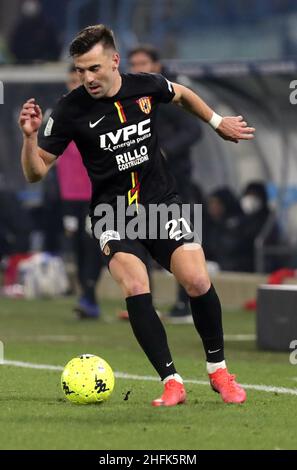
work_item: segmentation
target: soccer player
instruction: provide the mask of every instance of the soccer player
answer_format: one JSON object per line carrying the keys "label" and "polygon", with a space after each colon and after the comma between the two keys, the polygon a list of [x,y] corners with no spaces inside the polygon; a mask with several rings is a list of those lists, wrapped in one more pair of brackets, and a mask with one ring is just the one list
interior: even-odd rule
{"label": "soccer player", "polygon": [[105,204],[113,207],[117,218],[117,196],[123,196],[127,206],[148,206],[154,204],[169,206],[179,200],[159,149],[156,135],[155,120],[158,103],[174,102],[211,125],[223,139],[235,142],[253,139],[254,128],[248,126],[242,117],[220,117],[195,93],[182,85],[168,82],[163,76],[156,74],[120,74],[119,69],[120,59],[112,32],[102,24],[83,29],[70,45],[70,53],[81,79],[82,86],[62,98],[50,117],[42,138],[37,138],[42,118],[42,111],[33,98],[24,104],[19,117],[19,124],[23,133],[22,164],[24,173],[28,181],[33,183],[43,178],[72,139],[80,152],[92,183],[92,199],[90,208],[94,234],[100,241],[100,247],[108,263],[109,271],[120,287],[125,298],[130,321],[134,334],[143,350],[165,384],[163,394],[151,403],[155,406],[173,406],[186,401],[186,393],[182,378],[177,372],[169,349],[165,330],[153,306],[145,262],[148,251],[165,269],[170,270],[189,296],[195,326],[202,339],[206,357],[206,364],[211,386],[228,403],[244,402],[247,394],[228,371],[225,364],[221,304],[209,278],[201,245],[189,243],[178,227],[178,220],[169,220],[167,239],[161,237],[157,238],[124,236],[117,230],[108,229],[98,234],[102,216],[99,209]]}
{"label": "soccer player", "polygon": [[[173,176],[178,194],[183,203],[187,203],[191,201],[192,195],[192,175],[193,171],[191,159],[191,146],[200,139],[202,134],[200,121],[190,114],[185,113],[183,109],[177,106],[162,104],[158,110],[157,123],[158,138],[162,152],[166,159],[167,165]],[[158,73],[168,78],[168,72],[161,62],[159,53],[157,49],[150,45],[139,45],[128,52],[128,59],[129,71],[133,73],[147,72],[148,73]],[[192,318],[188,296],[183,286],[177,285],[177,294],[175,304],[171,307],[168,319],[176,324],[193,322]]]}

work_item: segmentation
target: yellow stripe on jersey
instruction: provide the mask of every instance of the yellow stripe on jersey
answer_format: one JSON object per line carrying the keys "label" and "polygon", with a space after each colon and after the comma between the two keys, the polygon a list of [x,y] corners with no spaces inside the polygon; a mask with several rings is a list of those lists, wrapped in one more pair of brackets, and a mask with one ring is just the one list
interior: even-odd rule
{"label": "yellow stripe on jersey", "polygon": [[121,123],[125,123],[127,120],[127,119],[124,112],[122,105],[119,101],[115,102],[114,104],[118,112],[119,118]]}
{"label": "yellow stripe on jersey", "polygon": [[131,188],[128,192],[128,204],[129,206],[135,202],[137,211],[138,213],[138,207],[139,195],[140,185],[138,181],[138,177],[137,172],[133,172],[131,173],[132,185],[132,190]]}

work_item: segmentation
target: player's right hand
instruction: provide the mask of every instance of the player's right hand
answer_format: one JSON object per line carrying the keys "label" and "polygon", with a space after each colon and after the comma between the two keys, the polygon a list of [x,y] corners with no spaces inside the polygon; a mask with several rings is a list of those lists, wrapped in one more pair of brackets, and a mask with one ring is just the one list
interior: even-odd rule
{"label": "player's right hand", "polygon": [[30,99],[24,104],[19,117],[19,125],[23,133],[27,137],[29,137],[35,133],[37,133],[42,123],[42,112],[40,107],[36,103],[34,98]]}

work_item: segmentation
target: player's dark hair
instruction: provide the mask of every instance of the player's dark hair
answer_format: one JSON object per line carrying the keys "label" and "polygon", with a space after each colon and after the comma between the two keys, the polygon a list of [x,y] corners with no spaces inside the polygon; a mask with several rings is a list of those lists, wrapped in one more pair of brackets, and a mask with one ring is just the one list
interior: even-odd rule
{"label": "player's dark hair", "polygon": [[116,46],[113,31],[108,28],[102,24],[97,25],[89,26],[78,33],[78,34],[70,44],[69,52],[71,57],[78,56],[82,55],[90,51],[96,44],[100,43],[105,48],[116,50]]}
{"label": "player's dark hair", "polygon": [[136,54],[140,53],[144,53],[145,54],[150,58],[152,62],[157,63],[155,62],[160,62],[160,56],[159,51],[153,46],[148,44],[144,44],[133,48],[128,52],[127,56],[128,60],[133,56]]}

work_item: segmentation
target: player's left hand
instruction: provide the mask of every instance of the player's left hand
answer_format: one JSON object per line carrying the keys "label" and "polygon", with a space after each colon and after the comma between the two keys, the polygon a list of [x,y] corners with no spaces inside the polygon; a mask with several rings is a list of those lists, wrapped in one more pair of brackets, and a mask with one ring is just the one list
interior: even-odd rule
{"label": "player's left hand", "polygon": [[217,133],[225,140],[231,141],[236,143],[240,140],[250,140],[254,138],[255,128],[251,127],[248,127],[247,123],[242,116],[237,116],[235,117],[224,117],[216,130]]}

